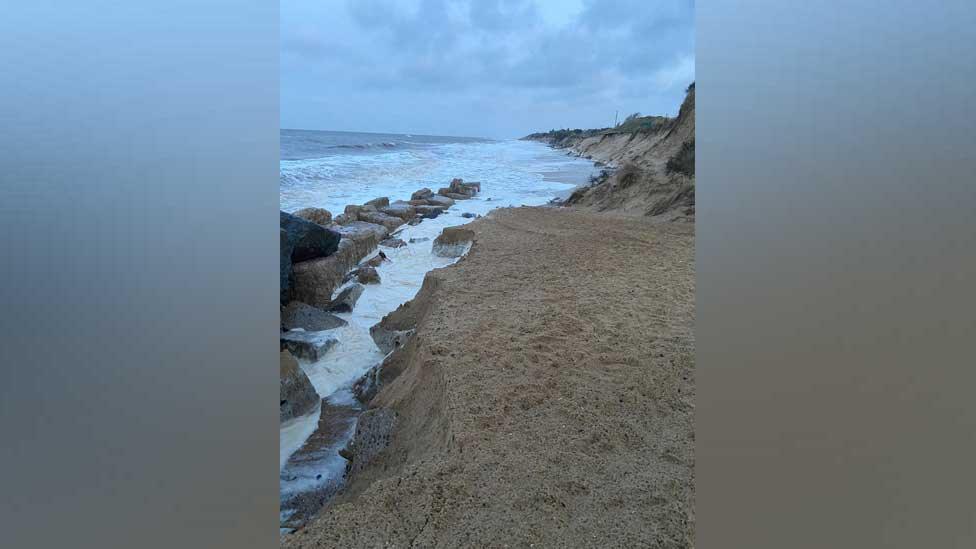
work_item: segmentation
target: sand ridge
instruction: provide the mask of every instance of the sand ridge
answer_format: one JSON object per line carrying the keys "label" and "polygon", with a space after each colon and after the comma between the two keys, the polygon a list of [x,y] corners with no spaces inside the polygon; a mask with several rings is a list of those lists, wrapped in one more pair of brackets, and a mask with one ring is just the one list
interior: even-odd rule
{"label": "sand ridge", "polygon": [[694,545],[694,225],[683,223],[654,223],[646,218],[589,213],[563,208],[504,208],[466,226],[475,233],[471,251],[455,265],[431,272],[413,303],[398,314],[413,313],[417,333],[389,358],[384,383],[369,407],[390,409],[397,415],[390,445],[350,480],[346,491],[304,529],[281,540],[284,547],[587,547],[628,546],[689,547]]}

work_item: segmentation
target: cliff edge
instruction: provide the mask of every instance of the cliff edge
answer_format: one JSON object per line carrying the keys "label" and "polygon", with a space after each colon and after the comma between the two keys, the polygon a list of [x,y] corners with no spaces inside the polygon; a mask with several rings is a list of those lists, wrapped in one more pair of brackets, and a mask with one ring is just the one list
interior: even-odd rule
{"label": "cliff edge", "polygon": [[594,178],[589,186],[578,188],[564,204],[599,211],[613,211],[624,214],[649,216],[664,221],[694,221],[695,171],[695,88],[692,82],[676,117],[636,117],[615,128],[595,130],[560,130],[529,135],[522,139],[543,142],[555,147],[608,166],[601,176]]}

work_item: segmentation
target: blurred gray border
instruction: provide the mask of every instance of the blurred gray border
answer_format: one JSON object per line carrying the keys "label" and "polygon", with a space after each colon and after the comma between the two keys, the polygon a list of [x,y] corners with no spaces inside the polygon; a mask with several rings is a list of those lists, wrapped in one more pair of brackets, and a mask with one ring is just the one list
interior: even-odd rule
{"label": "blurred gray border", "polygon": [[263,547],[277,545],[277,428],[276,395],[278,140],[278,2],[112,2],[35,2],[6,6],[0,22],[0,237],[3,241],[3,340],[0,374],[0,533],[2,547]]}
{"label": "blurred gray border", "polygon": [[697,547],[976,547],[976,409],[976,364],[971,346],[976,338],[976,173],[974,169],[976,9],[971,2],[698,2],[697,6],[697,348]]}

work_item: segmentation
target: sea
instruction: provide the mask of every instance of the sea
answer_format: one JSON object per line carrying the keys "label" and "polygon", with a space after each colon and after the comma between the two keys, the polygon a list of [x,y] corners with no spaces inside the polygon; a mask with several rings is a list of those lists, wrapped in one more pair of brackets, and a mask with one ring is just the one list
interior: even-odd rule
{"label": "sea", "polygon": [[567,196],[574,188],[587,183],[596,170],[593,163],[536,142],[460,137],[302,130],[280,130],[280,209],[289,212],[311,206],[324,208],[338,216],[347,204],[361,204],[378,197],[408,200],[414,191],[427,187],[435,192],[455,178],[481,182],[481,193],[469,200],[460,200],[444,214],[414,226],[403,226],[395,236],[409,243],[401,248],[382,248],[389,260],[377,268],[382,283],[368,285],[351,312],[339,314],[349,325],[333,331],[339,342],[322,358],[314,362],[298,361],[320,396],[330,405],[280,425],[280,492],[282,525],[294,512],[289,503],[297,495],[314,492],[327,485],[342,485],[346,461],[338,454],[354,433],[355,421],[348,422],[343,433],[326,450],[302,448],[317,430],[322,410],[357,406],[350,387],[384,356],[369,336],[369,328],[403,303],[415,296],[429,270],[448,266],[458,259],[432,255],[432,242],[444,228],[472,222],[463,213],[484,216],[497,207],[546,205],[554,198]]}

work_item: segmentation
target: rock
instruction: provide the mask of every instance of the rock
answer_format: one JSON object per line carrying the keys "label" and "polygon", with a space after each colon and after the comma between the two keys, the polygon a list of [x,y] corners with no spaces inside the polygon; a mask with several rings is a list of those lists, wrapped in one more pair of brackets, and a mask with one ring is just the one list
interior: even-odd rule
{"label": "rock", "polygon": [[380,246],[395,248],[406,246],[406,242],[399,238],[389,237],[380,242]]}
{"label": "rock", "polygon": [[281,311],[281,325],[286,330],[301,328],[308,332],[334,329],[347,325],[346,321],[330,313],[323,310],[298,301],[292,301]]}
{"label": "rock", "polygon": [[432,190],[428,188],[423,188],[411,194],[411,200],[420,200],[427,199],[433,196],[434,194]]}
{"label": "rock", "polygon": [[364,266],[356,270],[356,279],[361,284],[376,284],[380,283],[380,278],[378,273],[374,267]]}
{"label": "rock", "polygon": [[493,198],[490,197],[486,198],[486,201],[491,201],[492,199]]}
{"label": "rock", "polygon": [[475,218],[476,216],[476,214],[469,212],[465,212],[461,214],[461,217],[466,218]]}
{"label": "rock", "polygon": [[442,232],[434,241],[432,249],[434,255],[445,257],[459,257],[467,251],[474,237],[474,233],[469,229],[462,227],[447,227]]}
{"label": "rock", "polygon": [[455,201],[448,197],[440,195],[435,195],[427,200],[428,204],[434,206],[442,206],[448,208],[454,205]]}
{"label": "rock", "polygon": [[295,359],[287,350],[281,350],[280,355],[280,385],[279,390],[280,408],[279,421],[284,422],[311,412],[321,400],[308,378]]}
{"label": "rock", "polygon": [[371,211],[361,210],[358,215],[358,220],[381,225],[385,227],[390,231],[394,230],[404,224],[406,221],[398,217],[391,216],[381,212],[375,211]]}
{"label": "rock", "polygon": [[340,233],[284,212],[280,212],[280,228],[284,230],[286,234],[287,245],[289,249],[291,262],[296,263],[330,255],[336,251],[341,237]]}
{"label": "rock", "polygon": [[351,221],[365,221],[364,216],[366,214],[378,212],[378,208],[372,204],[367,204],[365,205],[347,205],[344,209],[344,215]]}
{"label": "rock", "polygon": [[290,254],[288,250],[288,239],[287,232],[282,228],[280,228],[280,240],[279,244],[280,254],[280,302],[285,302],[290,288],[291,263]]}
{"label": "rock", "polygon": [[406,221],[414,217],[417,213],[414,206],[404,201],[398,201],[380,209],[381,212],[393,217],[397,217]]}
{"label": "rock", "polygon": [[387,257],[381,251],[378,255],[365,262],[364,265],[370,267],[374,268],[379,266],[385,261],[387,261]]}
{"label": "rock", "polygon": [[329,226],[332,222],[332,214],[327,210],[320,208],[310,207],[301,209],[293,213],[293,215],[323,226]]}
{"label": "rock", "polygon": [[366,374],[354,383],[352,390],[357,399],[362,405],[367,406],[372,399],[374,398],[380,387],[382,363],[374,366],[369,369]]}
{"label": "rock", "polygon": [[447,209],[445,206],[424,205],[422,206],[415,206],[415,212],[423,218],[432,219],[437,217]]}
{"label": "rock", "polygon": [[441,196],[445,196],[454,200],[466,200],[471,198],[471,196],[465,194],[455,193],[445,188],[441,188],[438,192]]}
{"label": "rock", "polygon": [[346,470],[347,476],[353,476],[363,469],[389,445],[396,422],[396,413],[390,408],[375,408],[365,411],[358,419],[355,433],[348,446],[341,454],[350,460]]}
{"label": "rock", "polygon": [[280,295],[281,301],[286,301],[291,285],[290,275],[294,268],[294,264],[317,258],[330,256],[337,251],[342,236],[335,231],[284,212],[280,212]]}
{"label": "rock", "polygon": [[299,263],[292,266],[291,287],[290,298],[314,306],[327,309],[331,306],[333,293],[343,282],[344,276],[358,265],[361,259],[367,256],[375,250],[380,240],[388,234],[388,230],[383,226],[356,221],[335,228],[343,235],[338,250],[332,256]]}
{"label": "rock", "polygon": [[386,326],[381,322],[370,328],[370,334],[377,346],[382,352],[387,354],[398,348],[402,347],[406,342],[414,333],[415,329],[401,330],[392,329]]}
{"label": "rock", "polygon": [[453,198],[457,198],[454,195],[462,196],[466,198],[472,197],[481,190],[480,182],[464,183],[462,179],[456,178],[450,183],[449,187],[440,189],[437,194],[439,194]]}
{"label": "rock", "polygon": [[361,221],[351,221],[342,227],[336,229],[346,238],[365,238],[366,233],[370,233],[375,236],[377,243],[388,236],[390,231],[387,227],[378,224]]}
{"label": "rock", "polygon": [[409,241],[410,244],[418,243],[428,241],[431,239],[428,237],[416,237],[414,238],[410,238]]}
{"label": "rock", "polygon": [[412,199],[408,201],[406,202],[412,206],[416,206],[429,205],[429,203],[427,199]]}
{"label": "rock", "polygon": [[387,197],[381,197],[368,201],[363,206],[372,206],[378,210],[379,210],[390,205],[389,198]]}
{"label": "rock", "polygon": [[411,226],[415,226],[420,224],[422,222],[423,218],[418,216],[408,221],[407,224]]}
{"label": "rock", "polygon": [[336,216],[333,219],[334,224],[342,226],[354,221],[353,219],[347,216],[343,213]]}
{"label": "rock", "polygon": [[330,305],[329,310],[342,313],[351,312],[359,298],[362,294],[364,290],[363,286],[359,284],[352,284],[342,289]]}
{"label": "rock", "polygon": [[307,332],[303,330],[291,330],[280,335],[281,344],[294,355],[299,358],[304,358],[313,361],[317,361],[327,353],[338,341],[334,336],[323,332]]}

